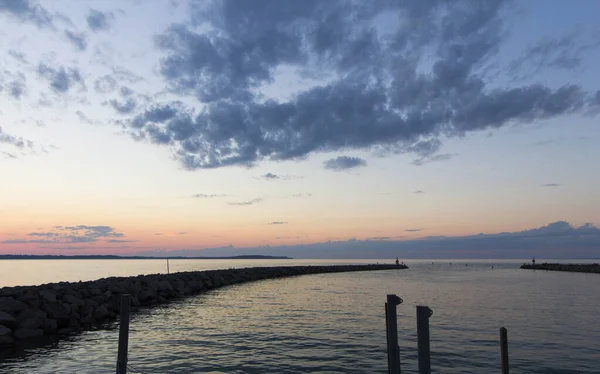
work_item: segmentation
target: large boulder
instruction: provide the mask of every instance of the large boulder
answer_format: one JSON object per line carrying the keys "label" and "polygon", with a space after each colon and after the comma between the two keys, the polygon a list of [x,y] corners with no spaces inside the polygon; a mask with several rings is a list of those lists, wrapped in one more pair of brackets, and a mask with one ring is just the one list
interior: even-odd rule
{"label": "large boulder", "polygon": [[63,297],[63,301],[72,305],[74,305],[80,307],[84,306],[85,304],[85,302],[81,299],[73,295],[69,294],[68,294]]}
{"label": "large boulder", "polygon": [[14,333],[14,337],[19,340],[29,339],[38,337],[43,336],[43,330],[39,329],[17,329]]}
{"label": "large boulder", "polygon": [[39,292],[39,295],[44,302],[47,303],[56,303],[57,299],[57,296],[55,291],[48,289],[46,289]]}
{"label": "large boulder", "polygon": [[12,331],[10,328],[3,325],[0,325],[0,337],[3,336],[11,335]]}
{"label": "large boulder", "polygon": [[16,319],[10,314],[6,312],[0,311],[0,325],[10,326],[14,326],[16,323]]}
{"label": "large boulder", "polygon": [[19,329],[36,329],[43,325],[43,321],[47,318],[47,313],[41,310],[37,309],[27,309],[22,312],[17,316],[16,320],[16,324]]}
{"label": "large boulder", "polygon": [[0,311],[3,311],[14,315],[23,310],[27,309],[27,305],[21,301],[17,300],[16,301],[13,297],[7,296],[9,297],[0,297]]}

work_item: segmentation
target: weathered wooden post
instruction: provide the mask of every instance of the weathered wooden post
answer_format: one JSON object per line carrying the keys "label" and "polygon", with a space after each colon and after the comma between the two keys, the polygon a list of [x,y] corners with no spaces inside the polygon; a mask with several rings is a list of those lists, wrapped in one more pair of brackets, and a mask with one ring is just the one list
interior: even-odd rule
{"label": "weathered wooden post", "polygon": [[431,374],[430,357],[430,342],[429,323],[429,319],[434,312],[427,306],[416,306],[417,316],[417,334],[418,356],[418,366],[419,374]]}
{"label": "weathered wooden post", "polygon": [[397,313],[396,307],[404,301],[401,298],[394,294],[387,294],[387,303],[385,304],[386,310],[386,332],[387,342],[388,364],[388,374],[400,374],[400,358],[398,340]]}
{"label": "weathered wooden post", "polygon": [[167,263],[167,273],[170,274],[169,261],[168,257],[166,261]]}
{"label": "weathered wooden post", "polygon": [[500,330],[500,338],[501,352],[501,356],[502,374],[509,374],[509,366],[508,349],[507,334],[507,330],[505,327],[501,327]]}
{"label": "weathered wooden post", "polygon": [[119,335],[118,350],[117,367],[116,374],[126,374],[127,370],[128,339],[129,328],[130,310],[130,294],[122,294],[120,302],[120,314]]}

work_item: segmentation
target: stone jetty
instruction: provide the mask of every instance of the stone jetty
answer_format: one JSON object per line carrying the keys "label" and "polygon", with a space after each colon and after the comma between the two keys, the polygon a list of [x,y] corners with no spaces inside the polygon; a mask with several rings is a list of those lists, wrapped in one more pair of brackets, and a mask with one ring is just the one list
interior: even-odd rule
{"label": "stone jetty", "polygon": [[201,271],[105,278],[93,281],[81,282],[63,282],[32,286],[5,287],[0,289],[0,349],[7,349],[22,342],[29,342],[57,338],[109,322],[114,321],[119,314],[120,294],[130,294],[132,310],[164,304],[174,299],[198,294],[224,286],[267,279],[322,273],[406,269],[405,265],[333,265],[331,266],[310,266],[264,267]]}
{"label": "stone jetty", "polygon": [[548,263],[541,264],[524,264],[519,268],[524,269],[540,270],[559,271],[571,272],[594,273],[600,273],[600,264],[570,264]]}

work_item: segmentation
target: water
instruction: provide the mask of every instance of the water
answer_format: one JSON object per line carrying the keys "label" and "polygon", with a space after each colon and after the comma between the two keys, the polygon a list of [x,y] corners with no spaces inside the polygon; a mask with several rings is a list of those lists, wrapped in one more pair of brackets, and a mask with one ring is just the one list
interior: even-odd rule
{"label": "water", "polygon": [[[416,331],[415,304],[427,304],[435,311],[431,319],[432,369],[438,373],[488,373],[500,371],[498,328],[504,325],[508,330],[511,373],[600,373],[600,317],[598,313],[598,300],[600,296],[600,276],[592,274],[545,272],[518,269],[519,262],[504,261],[482,262],[455,260],[438,260],[409,262],[410,270],[310,275],[230,286],[135,315],[131,323],[129,358],[133,368],[150,373],[224,372],[229,373],[288,373],[313,372],[386,373],[384,302],[386,293],[397,293],[405,302],[398,307],[402,373],[416,373]],[[114,373],[118,331],[113,328],[83,333],[52,347],[36,348],[0,361],[0,372],[63,373]],[[241,267],[230,261],[224,267]]]}

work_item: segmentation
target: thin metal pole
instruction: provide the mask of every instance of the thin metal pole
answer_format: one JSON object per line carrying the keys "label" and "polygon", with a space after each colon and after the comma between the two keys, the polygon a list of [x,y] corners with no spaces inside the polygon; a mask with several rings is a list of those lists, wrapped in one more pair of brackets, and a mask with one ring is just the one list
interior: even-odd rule
{"label": "thin metal pole", "polygon": [[416,306],[417,316],[417,333],[418,355],[418,364],[419,374],[431,374],[430,357],[430,344],[429,323],[429,319],[433,313],[431,309],[427,306]]}
{"label": "thin metal pole", "polygon": [[402,303],[402,299],[394,294],[387,294],[386,313],[386,333],[387,341],[388,363],[388,374],[400,374],[400,358],[398,340],[397,313],[396,306]]}
{"label": "thin metal pole", "polygon": [[500,330],[500,338],[501,352],[502,374],[509,374],[509,366],[508,347],[507,334],[507,330],[505,327],[501,327]]}
{"label": "thin metal pole", "polygon": [[121,297],[120,313],[119,336],[118,350],[117,367],[116,374],[126,374],[127,370],[128,337],[129,329],[130,307],[130,294],[122,294]]}

